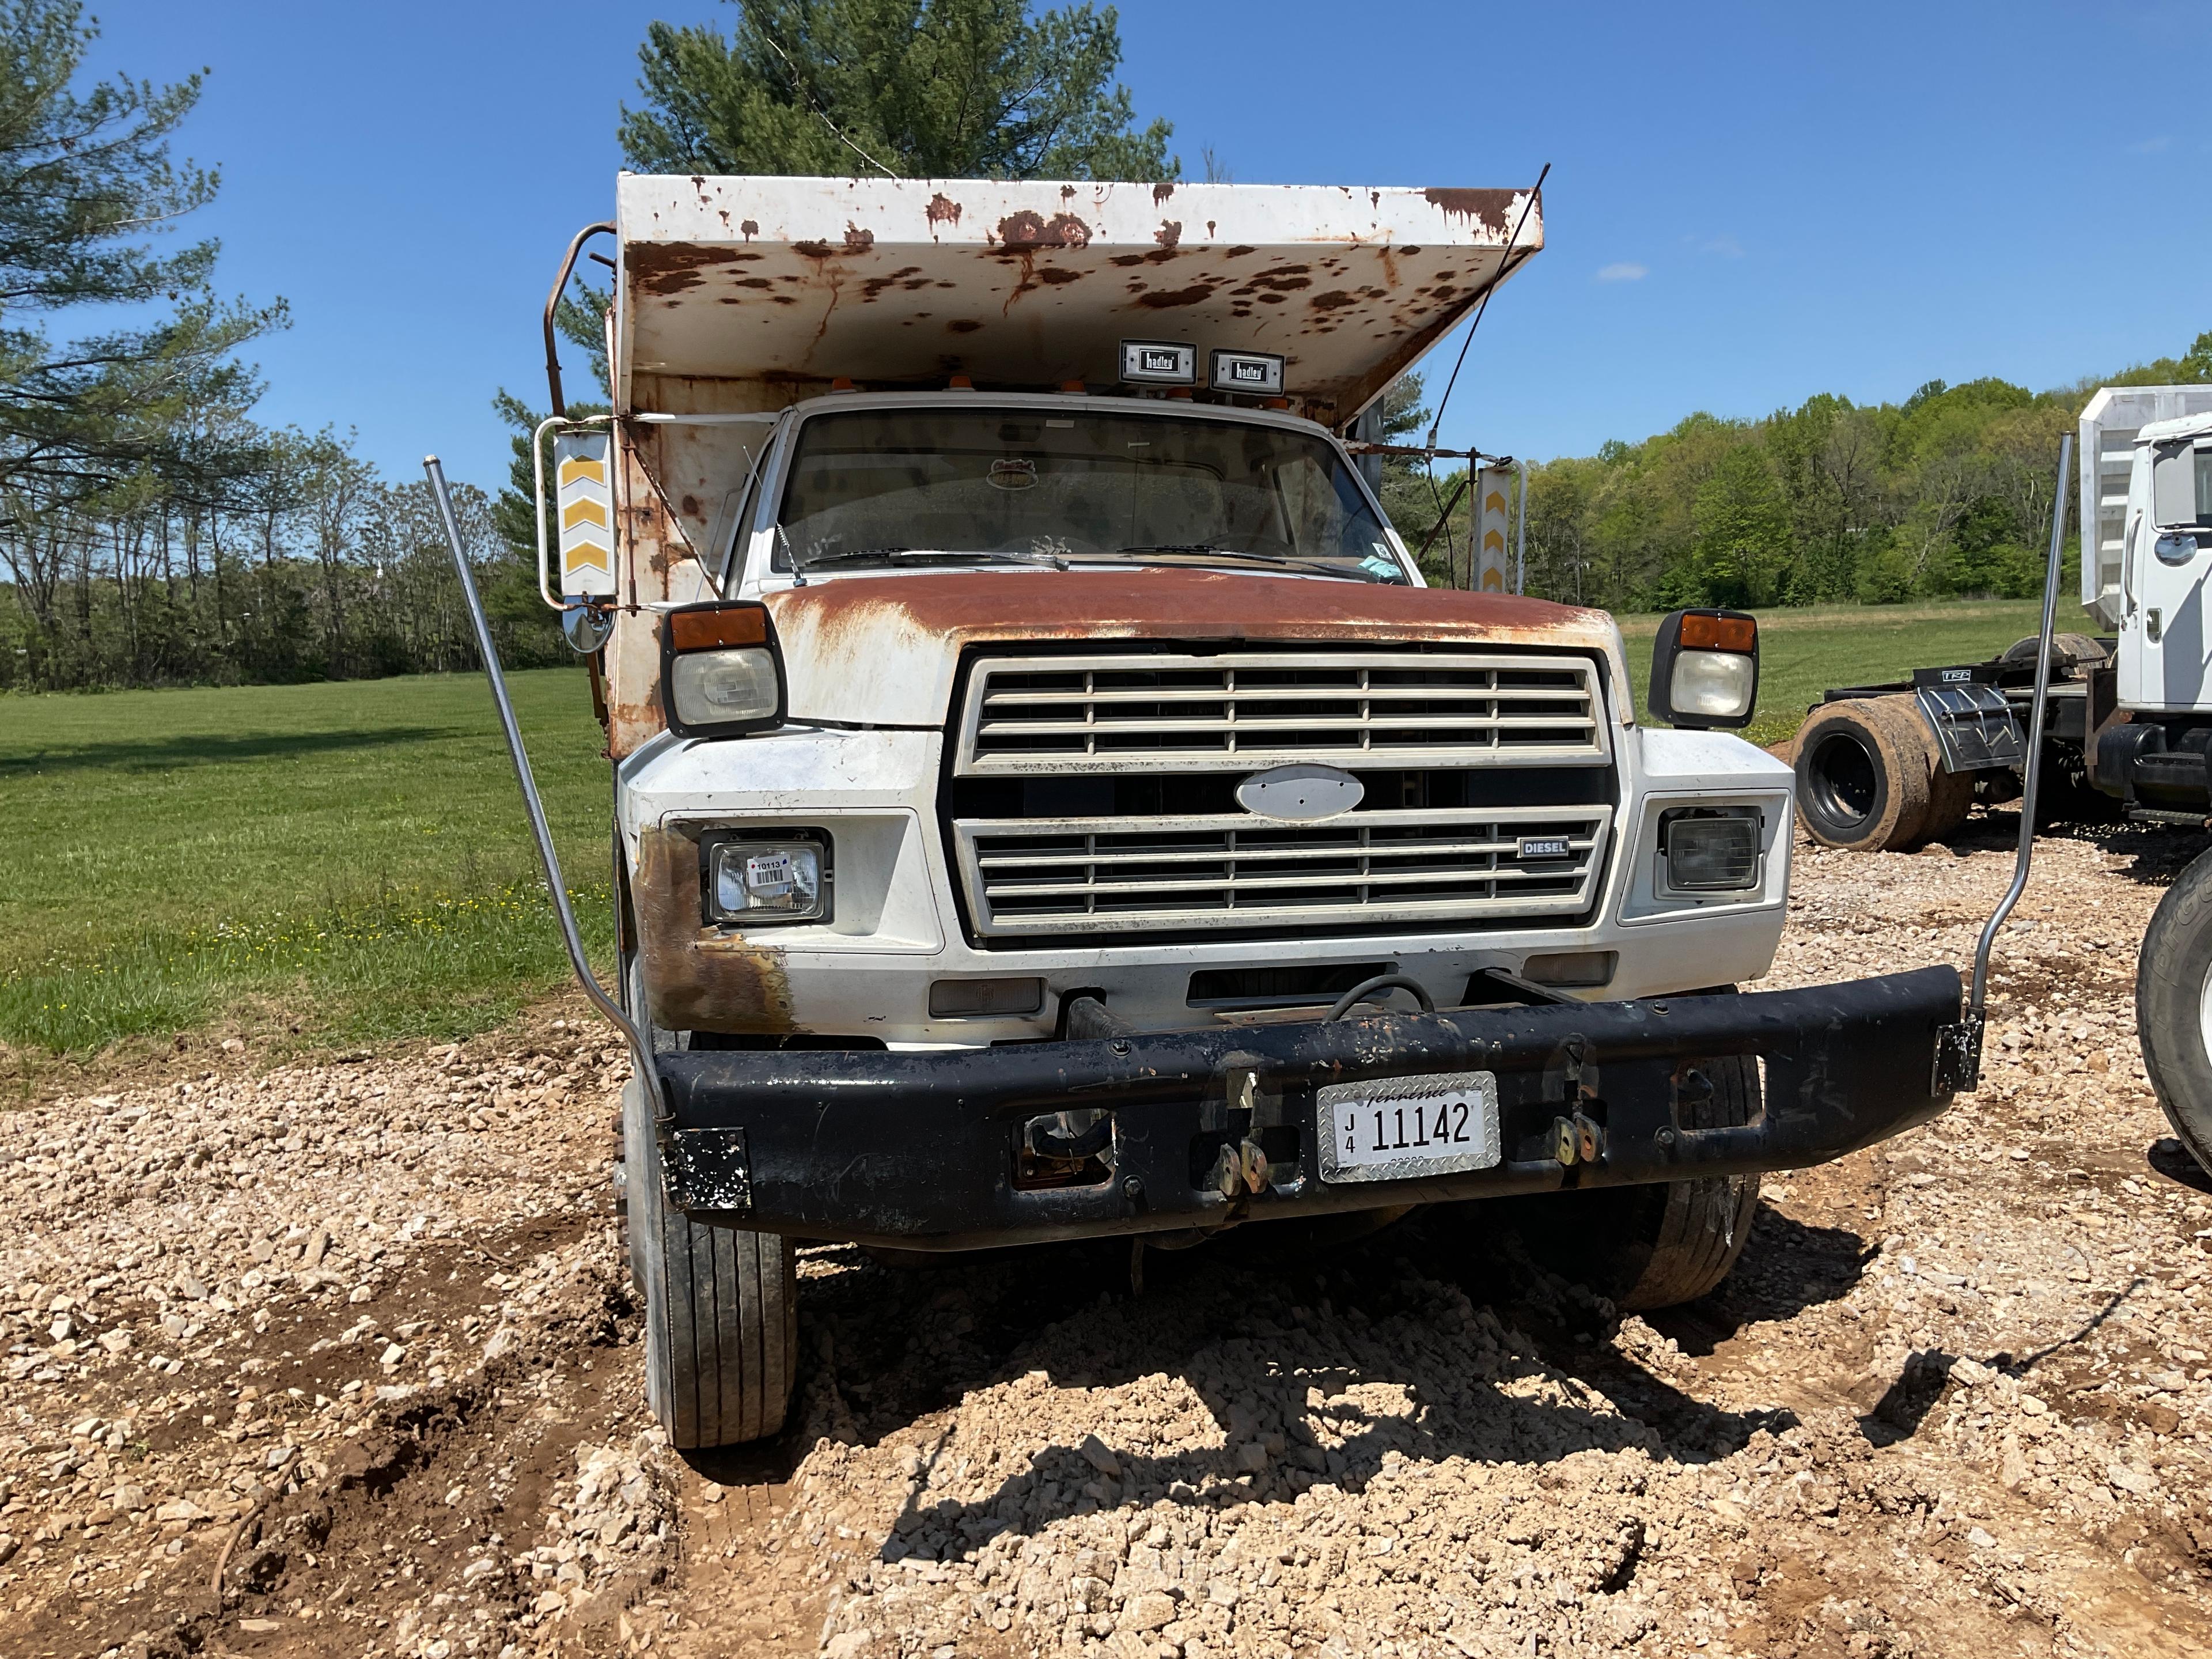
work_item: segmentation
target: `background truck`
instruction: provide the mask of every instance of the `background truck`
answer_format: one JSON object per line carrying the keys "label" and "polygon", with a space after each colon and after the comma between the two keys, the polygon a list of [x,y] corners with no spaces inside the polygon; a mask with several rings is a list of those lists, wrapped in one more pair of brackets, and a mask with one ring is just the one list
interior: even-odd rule
{"label": "background truck", "polygon": [[[2080,416],[2081,605],[2109,635],[2054,635],[2045,700],[2038,826],[2117,817],[2201,833],[2212,824],[2207,761],[2212,751],[2212,621],[2206,617],[2206,576],[2212,569],[2212,385],[2101,388]],[[1974,805],[2019,799],[2028,756],[2027,730],[2035,696],[2037,640],[2025,639],[1990,662],[1917,669],[1908,682],[1831,690],[1808,718],[1794,747],[1800,809],[1808,832],[1828,845],[1873,851],[1906,848],[1954,830]],[[2212,1170],[2212,873],[2210,854],[2189,865],[2160,906],[2143,941],[2137,975],[2138,1028],[2149,1078],[2179,1139]]]}
{"label": "background truck", "polygon": [[1677,612],[1656,644],[1650,726],[1638,719],[1611,618],[1502,593],[1430,589],[1359,472],[1350,434],[1390,383],[1542,245],[1534,191],[622,176],[614,234],[611,415],[553,415],[538,434],[559,557],[544,559],[545,595],[594,666],[611,757],[621,1007],[585,965],[478,606],[479,635],[580,977],[632,1042],[623,1176],[653,1406],[680,1447],[721,1445],[776,1431],[796,1375],[794,1240],[838,1240],[899,1255],[1079,1238],[1186,1246],[1259,1222],[1375,1225],[1428,1202],[1511,1198],[1559,1219],[1559,1262],[1633,1308],[1709,1291],[1745,1248],[1760,1172],[1835,1158],[1939,1113],[1964,1079],[1960,976],[1946,967],[1789,992],[1737,994],[1768,969],[1784,920],[1793,817],[1790,769],[1724,731],[1750,720],[1759,678],[1756,624],[1729,611]]}

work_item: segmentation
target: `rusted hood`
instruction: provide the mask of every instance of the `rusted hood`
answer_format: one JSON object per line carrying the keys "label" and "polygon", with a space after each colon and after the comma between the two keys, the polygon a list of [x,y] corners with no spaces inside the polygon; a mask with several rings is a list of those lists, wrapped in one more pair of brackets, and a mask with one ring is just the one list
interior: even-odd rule
{"label": "rusted hood", "polygon": [[1616,711],[1628,708],[1616,629],[1607,613],[1522,598],[1322,579],[1158,568],[1136,571],[1006,571],[839,576],[767,596],[784,656],[793,718],[873,725],[936,726],[945,718],[959,653],[969,644],[1000,641],[1120,640],[1280,641],[1448,641],[1472,645],[1535,645],[1602,653],[1608,661]]}

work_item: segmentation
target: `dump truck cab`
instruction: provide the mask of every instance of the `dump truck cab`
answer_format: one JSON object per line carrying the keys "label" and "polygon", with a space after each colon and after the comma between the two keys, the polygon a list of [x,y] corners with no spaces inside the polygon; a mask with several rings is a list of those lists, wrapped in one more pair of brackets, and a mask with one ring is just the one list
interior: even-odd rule
{"label": "dump truck cab", "polygon": [[1668,618],[1655,665],[1654,703],[1679,729],[1639,720],[1611,618],[1504,592],[1431,588],[1364,476],[1359,421],[1397,377],[1542,245],[1541,206],[1527,191],[624,177],[619,184],[611,416],[546,423],[560,551],[546,584],[601,676],[613,789],[624,999],[652,1035],[653,1084],[628,1095],[624,1182],[655,1407],[680,1444],[720,1444],[775,1431],[795,1364],[792,1240],[830,1238],[905,1254],[1101,1237],[1189,1244],[1236,1226],[1513,1194],[1565,1204],[1621,1304],[1654,1306],[1709,1291],[1743,1248],[1759,1172],[1838,1155],[1942,1110],[1937,1035],[1959,1019],[1959,978],[1946,968],[1800,992],[1736,994],[1769,968],[1785,918],[1793,807],[1790,769],[1722,729],[1749,719],[1758,667],[1752,620],[1717,612]]}

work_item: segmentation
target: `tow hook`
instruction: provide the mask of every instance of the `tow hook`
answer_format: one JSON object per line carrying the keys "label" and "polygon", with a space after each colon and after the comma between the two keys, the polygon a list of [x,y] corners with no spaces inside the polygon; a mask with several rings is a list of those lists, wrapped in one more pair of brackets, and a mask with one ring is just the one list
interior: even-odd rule
{"label": "tow hook", "polygon": [[1604,1153],[1604,1128],[1583,1111],[1584,1103],[1595,1102],[1597,1091],[1597,1068],[1585,1064],[1588,1050],[1586,1038],[1572,1034],[1561,1045],[1564,1065],[1565,1101],[1569,1112],[1553,1119],[1553,1146],[1554,1159],[1564,1167],[1601,1162]]}
{"label": "tow hook", "polygon": [[1562,1166],[1570,1167],[1580,1163],[1601,1162],[1604,1149],[1603,1127],[1578,1111],[1571,1115],[1555,1118],[1553,1127],[1553,1148],[1555,1158]]}
{"label": "tow hook", "polygon": [[1241,1139],[1224,1144],[1218,1152],[1208,1181],[1224,1200],[1233,1200],[1243,1194],[1258,1194],[1269,1184],[1270,1162],[1258,1138],[1263,1127],[1271,1127],[1279,1104],[1273,1097],[1262,1092],[1257,1071],[1247,1067],[1231,1071],[1226,1076],[1228,1100],[1233,1108],[1245,1114],[1245,1127]]}

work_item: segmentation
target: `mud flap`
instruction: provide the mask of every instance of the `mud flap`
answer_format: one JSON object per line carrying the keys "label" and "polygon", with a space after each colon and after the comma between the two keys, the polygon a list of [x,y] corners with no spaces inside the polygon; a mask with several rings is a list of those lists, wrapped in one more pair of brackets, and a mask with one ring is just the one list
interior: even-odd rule
{"label": "mud flap", "polygon": [[1967,680],[1942,680],[1936,677],[1951,674],[1966,675],[1972,670],[1920,670],[1916,675],[1916,702],[1937,740],[1944,771],[1954,774],[1984,769],[2025,769],[2025,736],[2005,695],[1995,685]]}

